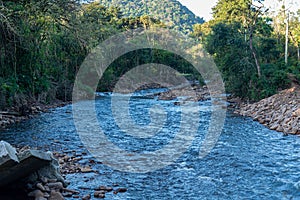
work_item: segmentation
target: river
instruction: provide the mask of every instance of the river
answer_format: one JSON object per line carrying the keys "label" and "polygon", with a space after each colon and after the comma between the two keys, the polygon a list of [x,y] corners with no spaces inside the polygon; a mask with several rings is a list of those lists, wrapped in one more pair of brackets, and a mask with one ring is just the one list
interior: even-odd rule
{"label": "river", "polygon": [[[93,165],[93,169],[99,173],[78,173],[66,175],[67,180],[71,182],[68,188],[78,190],[83,194],[93,193],[93,188],[101,185],[126,187],[128,192],[115,194],[107,192],[106,199],[300,199],[300,138],[296,136],[284,136],[280,133],[270,130],[248,118],[241,117],[228,112],[221,136],[212,151],[204,159],[198,156],[201,142],[207,131],[211,110],[211,102],[199,102],[199,106],[206,109],[200,109],[200,125],[191,146],[174,162],[160,169],[144,173],[123,172],[101,163]],[[62,152],[60,151],[88,152],[81,141],[75,127],[72,115],[72,104],[64,107],[53,109],[47,113],[43,113],[34,118],[16,125],[0,133],[0,140],[5,140],[14,145],[21,146],[27,145],[41,149]],[[137,124],[147,124],[151,121],[149,115],[149,108],[154,104],[159,104],[168,110],[168,128],[165,133],[156,135],[152,138],[133,140],[132,137],[120,136],[118,129],[113,123],[110,107],[111,95],[102,95],[96,99],[96,111],[98,120],[112,142],[129,151],[140,152],[146,149],[149,151],[164,147],[173,137],[172,133],[177,130],[176,124],[179,118],[177,107],[173,101],[161,101],[151,98],[136,97],[132,99],[130,111],[133,115]],[[79,162],[86,163],[94,157],[89,153]]]}

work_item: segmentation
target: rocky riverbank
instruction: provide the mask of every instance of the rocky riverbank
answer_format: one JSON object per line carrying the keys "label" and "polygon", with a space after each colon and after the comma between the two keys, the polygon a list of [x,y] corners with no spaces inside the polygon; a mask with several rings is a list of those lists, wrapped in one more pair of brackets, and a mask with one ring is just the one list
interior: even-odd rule
{"label": "rocky riverbank", "polygon": [[269,128],[285,134],[300,134],[300,86],[294,86],[294,87],[282,91],[275,95],[252,104],[242,103],[239,109],[234,112],[243,116],[250,117]]}
{"label": "rocky riverbank", "polygon": [[209,100],[210,98],[210,94],[208,89],[206,86],[202,86],[195,84],[190,87],[180,87],[169,90],[165,92],[162,92],[154,95],[158,97],[158,100],[173,100],[180,96],[181,97],[185,97],[183,101],[202,101]]}
{"label": "rocky riverbank", "polygon": [[[105,198],[106,194],[111,192],[116,195],[127,191],[127,188],[121,187],[118,185],[106,186],[102,185],[89,188],[87,192],[78,191],[67,187],[70,183],[66,178],[66,174],[75,174],[100,173],[92,168],[95,164],[102,164],[92,158],[86,159],[87,153],[85,150],[80,151],[70,150],[65,150],[61,152],[46,152],[25,146],[21,148],[15,148],[2,140],[0,143],[0,175],[0,199],[7,199],[22,200],[26,199],[43,200],[81,199],[86,200],[93,198]],[[89,181],[89,179],[83,179],[82,183]]]}
{"label": "rocky riverbank", "polygon": [[0,110],[0,130],[5,128],[13,124],[21,122],[21,121],[29,119],[40,113],[47,112],[52,108],[61,107],[66,105],[70,103],[71,102],[66,102],[58,101],[48,105],[37,103],[32,103],[29,105],[24,106],[20,107],[14,107],[8,108],[4,110]]}

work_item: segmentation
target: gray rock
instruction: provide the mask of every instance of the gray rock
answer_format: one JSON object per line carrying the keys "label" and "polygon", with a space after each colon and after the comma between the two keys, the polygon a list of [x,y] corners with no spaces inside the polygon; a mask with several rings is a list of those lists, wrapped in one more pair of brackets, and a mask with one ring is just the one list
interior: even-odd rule
{"label": "gray rock", "polygon": [[44,197],[44,193],[39,190],[35,190],[31,192],[27,195],[30,197],[32,197],[36,199],[42,197]]}
{"label": "gray rock", "polygon": [[44,186],[40,183],[37,183],[36,187],[42,191],[45,192],[46,191]]}
{"label": "gray rock", "polygon": [[63,184],[61,182],[57,182],[55,183],[48,183],[47,185],[50,189],[51,190],[62,190],[63,188]]}
{"label": "gray rock", "polygon": [[54,178],[63,183],[65,182],[59,171],[59,166],[57,160],[53,156],[51,152],[44,152],[36,150],[26,150],[18,154],[15,149],[7,142],[1,141],[0,144],[0,187],[11,184],[15,182],[18,184],[21,180],[27,178],[31,182],[37,182],[39,177],[43,177]]}
{"label": "gray rock", "polygon": [[55,191],[51,191],[50,195],[49,200],[64,200],[64,198],[61,193]]}
{"label": "gray rock", "polygon": [[4,141],[0,141],[0,171],[15,165],[19,162],[17,155],[16,149],[13,147],[8,143]]}

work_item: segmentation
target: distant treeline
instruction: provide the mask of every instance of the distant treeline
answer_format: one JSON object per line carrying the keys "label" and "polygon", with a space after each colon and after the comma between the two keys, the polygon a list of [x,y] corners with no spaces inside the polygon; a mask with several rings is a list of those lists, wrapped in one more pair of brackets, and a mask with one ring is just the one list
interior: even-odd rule
{"label": "distant treeline", "polygon": [[[82,4],[78,1],[72,0],[22,0],[18,1],[0,1],[0,108],[12,106],[19,107],[34,102],[49,103],[57,99],[65,101],[70,100],[75,76],[81,64],[89,52],[97,45],[110,36],[123,31],[139,27],[149,29],[156,26],[168,27],[152,16],[130,17],[124,17],[119,8],[115,7],[105,7],[97,3],[88,3]],[[285,26],[282,12],[273,18],[266,17],[263,8],[253,6],[250,1],[235,0],[230,2],[220,0],[214,10],[214,20],[194,25],[194,30],[189,36],[198,41],[214,58],[223,75],[228,92],[244,98],[255,100],[274,94],[279,90],[289,86],[290,82],[288,76],[300,78],[299,55],[300,30],[299,13],[290,16],[288,63],[284,61],[285,37]],[[102,91],[111,90],[122,74],[139,64],[146,63],[150,61],[172,66],[176,63],[177,70],[193,79],[202,79],[186,61],[167,52],[155,50],[144,50],[130,53],[116,61],[105,73],[97,88]],[[133,56],[139,58],[133,60]]]}

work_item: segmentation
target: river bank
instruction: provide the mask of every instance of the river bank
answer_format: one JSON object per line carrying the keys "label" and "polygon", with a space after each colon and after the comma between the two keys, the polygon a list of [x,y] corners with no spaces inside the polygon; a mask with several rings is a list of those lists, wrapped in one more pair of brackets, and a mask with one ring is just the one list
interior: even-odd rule
{"label": "river bank", "polygon": [[49,112],[49,110],[53,108],[62,107],[70,103],[71,102],[58,101],[58,100],[49,104],[45,104],[34,102],[29,104],[25,106],[19,107],[21,108],[12,107],[2,110],[0,110],[0,130],[10,126],[11,125],[21,122],[28,119],[32,118],[38,114],[42,113]]}
{"label": "river bank", "polygon": [[300,85],[296,85],[289,89],[284,90],[270,97],[263,99],[260,101],[252,104],[246,103],[242,103],[239,107],[234,113],[244,116],[250,117],[254,120],[264,125],[270,129],[275,131],[282,132],[286,135],[289,134],[300,134]]}
{"label": "river bank", "polygon": [[[229,97],[228,101],[230,110],[231,108],[235,114],[250,117],[255,121],[257,121],[270,129],[287,134],[300,134],[300,85],[295,85],[294,87],[282,91],[277,94],[254,103],[248,103],[244,102],[238,98]],[[0,129],[3,129],[11,125],[31,118],[38,114],[49,111],[49,109],[61,107],[71,103],[69,102],[57,101],[48,105],[37,103],[33,103],[22,110],[14,108],[8,109],[4,111],[0,111]],[[191,87],[193,91],[187,90],[183,87],[177,88],[163,92],[160,92],[151,96],[151,99],[155,97],[159,100],[172,100],[177,98],[177,96],[184,96],[186,97],[184,101],[203,101],[211,99],[207,86],[194,85]],[[151,85],[146,87],[141,89],[148,89]]]}

